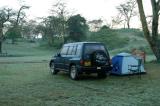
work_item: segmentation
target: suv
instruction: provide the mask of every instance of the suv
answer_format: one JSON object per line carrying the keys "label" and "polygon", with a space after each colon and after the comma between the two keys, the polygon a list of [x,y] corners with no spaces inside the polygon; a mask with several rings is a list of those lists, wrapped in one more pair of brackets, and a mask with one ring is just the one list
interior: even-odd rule
{"label": "suv", "polygon": [[102,43],[94,42],[75,42],[77,43],[72,43],[64,44],[60,52],[51,59],[49,64],[51,72],[51,74],[55,75],[56,74],[60,71],[64,71],[69,72],[70,77],[74,80],[78,79],[79,75],[83,73],[89,74],[92,73],[97,73],[98,77],[103,78],[105,78],[107,73],[108,72],[112,69],[110,61],[109,53],[108,52],[104,45]]}

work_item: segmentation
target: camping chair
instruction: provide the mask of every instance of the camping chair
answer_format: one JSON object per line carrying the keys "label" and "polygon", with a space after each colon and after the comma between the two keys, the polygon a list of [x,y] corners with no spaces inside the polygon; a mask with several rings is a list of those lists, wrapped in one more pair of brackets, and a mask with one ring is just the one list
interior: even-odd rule
{"label": "camping chair", "polygon": [[141,79],[141,71],[142,59],[140,58],[136,58],[138,61],[138,65],[128,65],[128,70],[134,74],[138,74]]}

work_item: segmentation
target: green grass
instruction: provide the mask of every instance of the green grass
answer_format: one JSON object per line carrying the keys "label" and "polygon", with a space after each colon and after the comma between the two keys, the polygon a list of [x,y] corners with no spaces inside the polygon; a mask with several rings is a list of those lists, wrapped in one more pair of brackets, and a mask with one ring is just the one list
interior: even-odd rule
{"label": "green grass", "polygon": [[27,61],[49,61],[49,60],[51,57],[52,56],[57,52],[58,52],[58,50],[54,51],[56,50],[52,48],[48,48],[40,47],[38,43],[34,43],[22,42],[18,42],[18,43],[13,45],[13,44],[4,43],[3,46],[3,52],[6,52],[8,55],[5,57],[0,57],[0,62],[12,62]]}
{"label": "green grass", "polygon": [[[160,106],[160,84],[159,86],[160,79],[159,74],[160,76],[160,65],[155,63],[148,63],[144,65],[147,71],[147,75],[142,75],[141,80],[137,75],[133,76],[122,76],[124,77],[116,76],[110,76],[105,79],[97,79],[96,75],[86,76],[88,75],[81,76],[79,81],[74,81],[70,79],[67,73],[63,73],[61,72],[54,76],[50,75],[49,70],[48,64],[50,57],[57,51],[50,49],[45,49],[40,47],[36,44],[29,43],[21,42],[16,45],[6,44],[2,45],[6,50],[8,54],[12,55],[12,57],[0,57],[0,106],[118,106]],[[41,63],[29,63],[34,61],[37,62],[43,62]],[[150,59],[154,58],[151,55]]]}
{"label": "green grass", "polygon": [[8,54],[12,56],[10,57],[16,57],[31,56],[44,55],[48,55],[50,52],[50,54],[53,53],[53,48],[51,49],[52,48],[45,49],[41,47],[39,47],[39,43],[35,43],[21,42],[17,42],[17,44],[4,43],[3,47],[3,51],[8,53]]}
{"label": "green grass", "polygon": [[48,67],[48,63],[33,63],[35,64],[27,63],[23,63],[19,64],[1,64],[0,71],[0,106],[42,106],[76,106],[74,105],[98,106],[111,105],[116,106],[118,103],[118,106],[147,106],[145,105],[154,106],[160,106],[160,87],[159,83],[160,79],[159,74],[160,74],[159,70],[160,68],[159,64],[148,63],[145,66],[147,70],[147,74],[142,76],[141,80],[138,76],[122,76],[124,77],[116,76],[110,76],[105,79],[97,79],[95,75],[89,76],[81,76],[80,81],[72,81],[68,76],[68,74],[62,72],[55,76],[50,75]]}

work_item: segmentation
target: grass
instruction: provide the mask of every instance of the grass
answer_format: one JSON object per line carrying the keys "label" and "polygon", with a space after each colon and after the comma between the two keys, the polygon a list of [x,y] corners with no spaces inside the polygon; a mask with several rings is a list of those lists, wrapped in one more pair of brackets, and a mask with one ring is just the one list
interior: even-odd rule
{"label": "grass", "polygon": [[141,80],[138,76],[126,76],[122,77],[118,76],[110,76],[105,79],[97,79],[94,75],[90,76],[81,76],[80,81],[72,81],[68,76],[68,74],[62,72],[55,76],[50,75],[48,67],[48,63],[23,63],[19,64],[1,64],[0,70],[0,106],[42,106],[76,106],[74,105],[99,106],[110,105],[117,106],[115,105],[122,106],[147,106],[145,105],[154,106],[160,106],[160,87],[159,83],[160,79],[159,74],[160,74],[159,70],[160,68],[159,64],[149,63],[145,65],[147,70],[147,74],[142,76]]}
{"label": "grass", "polygon": [[16,43],[18,44],[11,45],[13,44],[4,43],[3,48],[3,52],[5,52],[9,55],[5,57],[0,57],[0,62],[11,62],[15,61],[13,62],[26,61],[49,61],[49,60],[54,53],[56,53],[54,49],[52,48],[44,49],[46,48],[41,47],[40,48],[38,43],[33,43],[21,42]]}
{"label": "grass", "polygon": [[[124,77],[116,76],[110,76],[105,79],[99,79],[94,75],[89,76],[85,75],[81,77],[79,81],[74,81],[69,78],[68,74],[61,72],[54,76],[50,75],[49,71],[48,62],[54,51],[55,50],[51,50],[45,49],[41,50],[37,45],[23,42],[17,45],[3,44],[9,54],[13,55],[24,55],[19,57],[0,57],[0,106],[147,106],[160,106],[160,84],[159,86],[160,79],[159,74],[160,76],[160,65],[155,63],[148,63],[144,65],[147,71],[147,75],[142,75],[141,80],[137,75],[133,76],[122,76]],[[41,63],[37,63],[23,62],[26,61],[42,61]],[[10,61],[10,64],[6,63]]]}

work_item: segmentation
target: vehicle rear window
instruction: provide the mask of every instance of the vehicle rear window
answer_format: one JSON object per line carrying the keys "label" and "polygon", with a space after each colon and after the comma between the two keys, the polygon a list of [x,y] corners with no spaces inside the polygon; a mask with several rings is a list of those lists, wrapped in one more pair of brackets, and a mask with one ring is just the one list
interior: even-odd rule
{"label": "vehicle rear window", "polygon": [[104,45],[98,44],[86,44],[84,50],[84,54],[89,54],[93,53],[93,52],[98,50],[102,50],[106,52]]}

